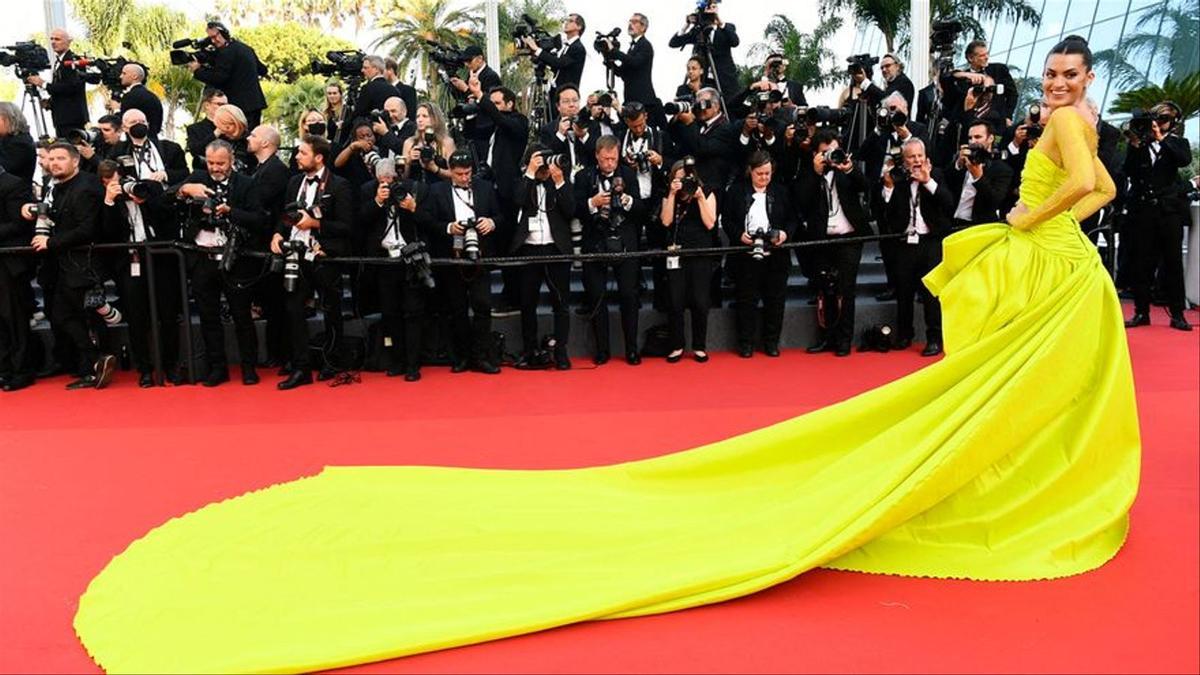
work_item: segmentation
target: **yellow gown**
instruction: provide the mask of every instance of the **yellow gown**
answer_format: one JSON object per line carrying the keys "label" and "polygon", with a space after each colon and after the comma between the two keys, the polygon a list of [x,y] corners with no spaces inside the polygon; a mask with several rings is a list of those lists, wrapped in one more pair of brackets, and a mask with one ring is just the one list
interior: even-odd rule
{"label": "yellow gown", "polygon": [[328,467],[321,474],[216,503],[155,528],[110,562],[81,596],[74,629],[96,662],[113,672],[294,672],[348,665],[500,638],[575,622],[664,612],[743,596],[817,567],[891,574],[995,580],[1045,579],[1081,573],[1109,561],[1124,542],[1139,476],[1140,446],[1131,373],[1118,298],[1093,246],[1081,235],[1078,222],[1112,197],[1112,183],[1095,157],[1095,132],[1077,112],[1056,110],[1024,170],[1021,199],[1031,210],[1019,223],[975,226],[944,241],[944,262],[924,279],[943,302],[946,358],[920,371],[836,405],[718,443],[653,459],[577,470],[516,471],[429,467]]}

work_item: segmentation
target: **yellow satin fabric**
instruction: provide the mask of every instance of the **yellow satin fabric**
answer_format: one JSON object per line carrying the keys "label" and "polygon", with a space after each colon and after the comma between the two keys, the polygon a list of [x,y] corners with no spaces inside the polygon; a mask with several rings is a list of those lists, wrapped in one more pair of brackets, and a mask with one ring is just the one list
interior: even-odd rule
{"label": "yellow satin fabric", "polygon": [[[1139,440],[1130,367],[1118,300],[1107,275],[1068,209],[1024,232],[998,224],[971,228],[945,241],[945,261],[926,280],[942,296],[947,357],[917,373],[834,406],[707,446],[644,461],[576,470],[510,471],[422,467],[328,467],[319,475],[216,503],[156,528],[111,561],[82,595],[74,628],[99,664],[119,672],[294,672],[352,664],[494,639],[574,622],[658,613],[737,597],[782,582],[816,566],[906,575],[1016,580],[1061,577],[1096,568],[1114,555],[1124,540],[1139,473]],[[1027,162],[1023,200],[1034,209],[1065,181],[1064,170],[1035,150]]]}

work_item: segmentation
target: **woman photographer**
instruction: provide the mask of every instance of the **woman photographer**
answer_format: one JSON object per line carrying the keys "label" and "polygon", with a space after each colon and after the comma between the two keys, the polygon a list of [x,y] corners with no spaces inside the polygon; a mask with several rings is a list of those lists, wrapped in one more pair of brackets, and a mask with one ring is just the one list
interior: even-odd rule
{"label": "woman photographer", "polygon": [[330,81],[325,88],[325,107],[323,115],[327,133],[323,135],[331,140],[336,139],[344,113],[344,95],[342,85],[336,81]]}
{"label": "woman photographer", "polygon": [[247,118],[241,108],[232,104],[225,104],[217,108],[213,118],[216,138],[227,141],[233,148],[233,171],[247,175],[252,174],[258,163],[254,155],[249,152],[247,137],[249,133]]}
{"label": "woman photographer", "polygon": [[[666,358],[669,363],[679,362],[684,352],[683,317],[685,307],[691,310],[692,346],[695,361],[703,363],[709,359],[706,349],[707,321],[711,301],[710,284],[714,263],[714,258],[701,256],[667,257],[667,277],[669,293],[668,321],[672,350]],[[667,239],[669,251],[710,247],[717,218],[716,194],[704,186],[695,169],[695,160],[689,156],[673,164],[670,173],[670,189],[661,206],[660,221],[668,230]]]}
{"label": "woman photographer", "polygon": [[698,57],[694,56],[688,59],[686,74],[684,82],[679,85],[675,93],[675,98],[695,97],[698,91],[704,88],[715,87],[715,84],[711,78],[704,77],[704,70],[703,61]]}
{"label": "woman photographer", "polygon": [[[301,112],[298,118],[296,138],[300,139],[307,135],[314,135],[328,138],[327,133],[329,129],[325,115],[320,111],[313,108],[308,108]],[[295,158],[297,147],[292,145],[288,167],[293,173],[299,172]]]}
{"label": "woman photographer", "polygon": [[408,178],[431,184],[449,179],[451,174],[447,161],[456,149],[455,142],[448,132],[445,115],[435,103],[426,101],[418,104],[416,117],[417,133],[404,141],[403,156],[406,160]]}

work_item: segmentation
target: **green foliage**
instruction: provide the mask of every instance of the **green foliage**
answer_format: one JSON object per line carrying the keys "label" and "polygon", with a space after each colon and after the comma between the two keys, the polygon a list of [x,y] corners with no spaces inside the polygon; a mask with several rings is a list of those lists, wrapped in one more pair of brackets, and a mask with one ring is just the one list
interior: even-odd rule
{"label": "green foliage", "polygon": [[282,135],[286,143],[294,142],[297,130],[297,121],[302,111],[311,108],[323,111],[325,103],[325,80],[317,76],[305,75],[291,83],[274,82],[268,81],[263,83],[264,95],[269,103],[264,115],[264,121],[275,125]]}
{"label": "green foliage", "polygon": [[310,72],[310,65],[315,55],[323,60],[326,51],[352,49],[356,48],[351,42],[332,36],[321,30],[296,23],[271,23],[239,29],[235,37],[253,48],[261,61],[267,66],[269,79],[279,82],[294,82],[302,75]]}
{"label": "green foliage", "polygon": [[1200,0],[1174,0],[1143,13],[1137,20],[1134,31],[1123,38],[1119,47],[1099,51],[1094,54],[1094,60],[1098,68],[1104,69],[1117,87],[1127,89],[1139,88],[1154,85],[1150,78],[1159,75],[1174,75],[1180,73],[1193,73],[1200,70],[1200,51],[1197,46],[1200,42]]}
{"label": "green foliage", "polygon": [[1170,100],[1180,106],[1185,120],[1200,114],[1200,70],[1177,80],[1167,77],[1161,86],[1152,84],[1140,88],[1119,93],[1109,109],[1110,113],[1129,113],[1135,108],[1147,110],[1156,104],[1165,100]]}
{"label": "green foliage", "polygon": [[[440,91],[435,65],[428,57],[428,48],[424,41],[431,40],[452,47],[461,47],[471,42],[471,35],[482,21],[474,9],[452,10],[453,0],[392,0],[381,8],[382,15],[375,27],[382,33],[373,46],[385,49],[388,54],[397,60],[399,72],[409,74],[411,80],[414,76],[425,83],[427,88]],[[438,96],[443,105],[447,96]]]}
{"label": "green foliage", "polygon": [[[522,14],[528,14],[537,25],[553,33],[566,17],[567,12],[562,0],[514,0],[500,3],[498,11],[498,33],[502,42],[500,54],[501,66],[492,65],[500,74],[503,82],[519,96],[518,107],[526,111],[530,109],[531,87],[535,84],[532,63],[529,58],[516,55],[514,42],[510,38]],[[481,15],[483,8],[477,8]],[[481,35],[479,41],[481,45],[483,40]]]}
{"label": "green foliage", "polygon": [[217,0],[215,7],[217,15],[223,18],[231,28],[247,25],[274,23],[293,23],[312,28],[340,28],[353,18],[356,31],[371,23],[380,4],[379,0]]}
{"label": "green foliage", "polygon": [[[986,38],[983,25],[999,19],[1036,26],[1041,22],[1040,12],[1024,0],[973,0],[969,4],[958,0],[931,0],[930,14],[934,21],[957,19],[964,25],[964,39]],[[848,12],[860,24],[869,24],[877,28],[884,36],[887,52],[895,53],[898,45],[906,45],[910,31],[909,21],[911,17],[909,0],[821,0],[819,5],[822,16],[827,16],[840,11]]]}
{"label": "green foliage", "polygon": [[[837,62],[837,56],[829,46],[835,34],[842,27],[842,18],[837,16],[824,16],[811,33],[800,32],[791,19],[782,14],[775,14],[764,30],[764,41],[754,45],[749,52],[752,57],[761,60],[771,53],[780,52],[789,63],[786,72],[787,78],[797,82],[806,90],[818,89],[835,84],[844,77],[845,68]],[[757,80],[761,72],[757,65],[751,69],[755,75],[749,81]]]}

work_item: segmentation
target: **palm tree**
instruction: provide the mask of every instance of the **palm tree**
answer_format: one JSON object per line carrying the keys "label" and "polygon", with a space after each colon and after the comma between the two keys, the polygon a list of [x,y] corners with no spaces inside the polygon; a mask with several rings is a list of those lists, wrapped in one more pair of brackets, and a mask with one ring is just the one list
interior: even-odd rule
{"label": "palm tree", "polygon": [[371,46],[385,48],[390,56],[397,60],[399,70],[414,73],[432,90],[438,79],[436,65],[428,56],[429,48],[425,41],[434,41],[453,48],[464,46],[476,26],[480,23],[478,15],[470,9],[451,10],[452,0],[391,0],[392,4],[384,10],[376,25],[382,34]]}
{"label": "palm tree", "polygon": [[821,15],[825,17],[844,11],[849,12],[858,25],[869,24],[878,29],[884,37],[889,52],[893,50],[897,37],[909,11],[909,2],[905,0],[821,0],[819,6]]}
{"label": "palm tree", "polygon": [[[775,14],[764,30],[764,41],[753,45],[749,51],[750,57],[761,60],[771,53],[781,53],[789,63],[785,72],[788,79],[798,82],[806,90],[819,89],[833,84],[843,77],[845,70],[836,63],[836,54],[829,46],[832,38],[841,27],[843,18],[836,16],[824,16],[810,34],[800,32],[791,19],[782,14]],[[754,78],[758,76],[757,67],[753,67]]]}
{"label": "palm tree", "polygon": [[[934,21],[957,20],[963,24],[965,34],[974,38],[985,38],[985,33],[981,22],[1003,19],[1019,24],[1039,25],[1041,20],[1040,13],[1024,0],[975,0],[968,5],[955,0],[932,0],[930,10]],[[906,44],[910,30],[910,0],[820,0],[821,15],[827,15],[840,11],[848,11],[855,19],[858,24],[871,24],[883,34],[888,52],[894,54],[897,44]]]}
{"label": "palm tree", "polygon": [[124,35],[128,15],[134,10],[134,0],[71,0],[72,13],[84,24],[87,38],[93,48],[106,55],[114,52],[119,46]]}
{"label": "palm tree", "polygon": [[1177,80],[1167,77],[1161,86],[1151,84],[1141,88],[1120,93],[1108,110],[1112,113],[1129,113],[1135,108],[1148,110],[1158,103],[1168,99],[1180,106],[1184,121],[1200,113],[1200,72],[1194,72]]}
{"label": "palm tree", "polygon": [[499,4],[498,16],[498,34],[502,42],[500,53],[501,64],[492,64],[508,88],[517,93],[519,109],[529,110],[531,89],[534,79],[532,63],[530,59],[515,54],[515,42],[509,39],[523,14],[527,15],[539,26],[552,33],[566,16],[565,6],[561,0],[515,0]]}
{"label": "palm tree", "polygon": [[[1159,6],[1142,14],[1135,24],[1136,32],[1125,36],[1116,48],[1098,51],[1094,56],[1095,62],[1106,70],[1115,85],[1123,90],[1153,86],[1152,77],[1159,74],[1174,75],[1192,73],[1200,71],[1200,52],[1196,49],[1200,39],[1200,0],[1177,0]],[[1142,68],[1134,64],[1146,64]]]}

